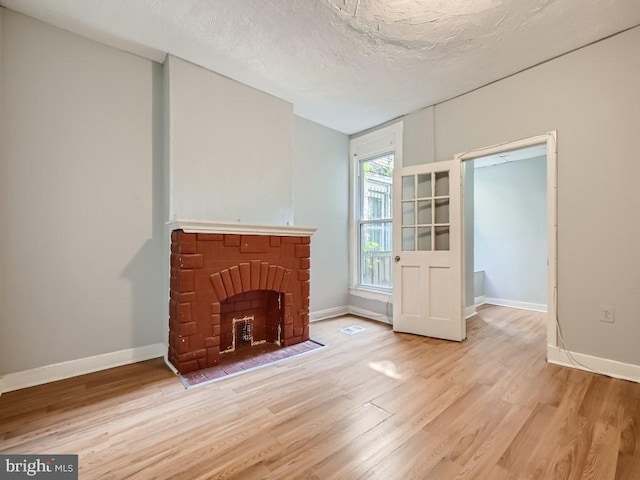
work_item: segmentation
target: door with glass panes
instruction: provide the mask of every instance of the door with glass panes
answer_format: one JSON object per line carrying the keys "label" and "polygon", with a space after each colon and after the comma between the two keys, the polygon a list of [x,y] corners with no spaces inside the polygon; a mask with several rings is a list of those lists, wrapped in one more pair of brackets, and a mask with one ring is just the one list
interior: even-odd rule
{"label": "door with glass panes", "polygon": [[466,338],[466,327],[463,314],[462,287],[461,222],[461,166],[459,160],[453,160],[397,169],[394,173],[394,215],[393,322],[394,331],[458,341]]}

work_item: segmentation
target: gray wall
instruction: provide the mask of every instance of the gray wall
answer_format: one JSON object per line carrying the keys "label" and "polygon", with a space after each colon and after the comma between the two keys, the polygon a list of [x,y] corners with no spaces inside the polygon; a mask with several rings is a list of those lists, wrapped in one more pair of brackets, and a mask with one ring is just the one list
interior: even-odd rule
{"label": "gray wall", "polygon": [[[637,159],[640,103],[640,54],[640,28],[635,28],[439,105],[435,108],[436,160],[446,160],[456,153],[558,130],[558,314],[569,350],[640,366],[640,329],[636,301],[640,286],[640,248],[637,240],[640,235],[640,224],[637,220],[640,203],[637,186],[640,175],[640,163]],[[616,324],[598,322],[598,308],[601,304],[615,307]]]}
{"label": "gray wall", "polygon": [[[0,123],[0,196],[0,261],[0,282],[0,375],[167,341],[168,241],[164,223],[172,217],[271,224],[295,224],[321,227],[312,240],[312,310],[344,307],[348,290],[348,136],[297,117],[294,131],[292,105],[173,57],[164,66],[96,43],[7,10],[0,24]],[[296,209],[294,219],[294,144],[296,149],[295,172]]]}
{"label": "gray wall", "polygon": [[292,105],[284,101],[172,56],[168,57],[170,117],[170,218],[262,224],[284,225],[293,222]]}
{"label": "gray wall", "polygon": [[[4,142],[3,135],[4,130],[3,119],[2,88],[2,67],[3,63],[2,58],[3,46],[3,20],[4,8],[0,7],[0,204],[6,200],[4,193],[4,185],[6,178],[4,167],[4,163],[2,160],[4,152],[3,149]],[[5,316],[3,304],[4,288],[3,290],[2,245],[2,236],[0,233],[0,376],[7,373],[6,366],[7,361],[6,354],[6,348],[5,343],[7,338],[4,327],[5,323]],[[3,225],[3,211],[0,207],[0,229]]]}
{"label": "gray wall", "polygon": [[163,64],[152,62],[152,87],[153,91],[152,108],[153,129],[152,136],[153,153],[154,229],[154,238],[159,240],[161,272],[160,290],[159,295],[161,312],[158,324],[159,333],[163,343],[168,348],[169,289],[170,277],[166,272],[170,272],[170,238],[166,224],[169,218],[169,164],[168,157],[169,147],[167,139],[169,138],[168,130],[169,126],[168,118],[168,81]]}
{"label": "gray wall", "polygon": [[154,181],[153,104],[153,71],[152,62],[90,41],[10,11],[3,12],[1,94],[3,138],[0,153],[2,189],[0,238],[3,286],[2,370],[7,373],[89,356],[158,343],[162,340],[159,325],[167,320],[163,316],[161,252],[158,224],[162,222]]}
{"label": "gray wall", "polygon": [[546,156],[494,165],[475,169],[475,217],[474,228],[475,250],[475,270],[484,270],[484,296],[500,301],[528,303],[532,307],[545,308],[547,303],[547,241]]}
{"label": "gray wall", "polygon": [[[164,196],[165,220],[199,220],[250,224],[285,225],[293,223],[292,105],[286,102],[173,56],[168,56],[162,67],[161,113],[164,127],[161,140],[163,147]],[[162,267],[164,319],[168,318],[168,301],[166,297],[169,275],[169,235],[167,230],[163,239]],[[167,334],[164,327],[164,341]]]}
{"label": "gray wall", "polygon": [[312,237],[311,312],[346,305],[348,286],[348,136],[293,115],[291,104],[231,80],[175,57],[169,57],[164,66],[168,151],[170,218],[237,222],[254,224],[293,225],[317,227],[319,231]]}
{"label": "gray wall", "polygon": [[405,116],[403,119],[403,166],[413,166],[428,163],[435,162],[434,126],[434,107],[429,107]]}
{"label": "gray wall", "polygon": [[348,304],[348,289],[349,285],[348,268],[348,236],[349,158],[349,147],[348,136],[305,119],[294,116],[293,126],[294,204],[294,221],[296,225],[317,227],[318,231],[312,237],[311,295],[310,302],[311,313]]}

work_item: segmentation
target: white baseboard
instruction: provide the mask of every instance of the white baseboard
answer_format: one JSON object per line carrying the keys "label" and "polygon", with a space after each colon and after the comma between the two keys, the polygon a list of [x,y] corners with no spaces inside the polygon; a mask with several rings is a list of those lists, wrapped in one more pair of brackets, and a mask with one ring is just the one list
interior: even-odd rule
{"label": "white baseboard", "polygon": [[476,310],[475,305],[474,306],[466,307],[465,308],[465,319],[468,319],[476,315],[477,314]]}
{"label": "white baseboard", "polygon": [[0,394],[29,387],[102,370],[155,358],[165,355],[166,346],[162,343],[124,350],[68,361],[4,375],[0,380]]}
{"label": "white baseboard", "polygon": [[387,315],[356,307],[349,305],[344,306],[332,307],[332,308],[316,311],[310,313],[310,322],[314,322],[350,314],[360,316],[372,320],[378,321],[389,324],[392,324],[392,318]]}
{"label": "white baseboard", "polygon": [[567,351],[555,346],[547,345],[547,362],[554,364],[574,368],[611,377],[640,383],[640,366],[616,361],[574,352]]}
{"label": "white baseboard", "polygon": [[393,322],[392,318],[385,314],[382,314],[371,311],[357,307],[349,306],[348,309],[348,313],[366,318],[372,320],[378,321],[389,324],[392,324]]}
{"label": "white baseboard", "polygon": [[349,307],[345,305],[345,306],[334,307],[322,310],[310,312],[310,322],[313,322],[341,316],[349,313]]}
{"label": "white baseboard", "polygon": [[483,294],[482,296],[475,297],[474,302],[475,307],[483,305],[486,303],[486,298]]}
{"label": "white baseboard", "polygon": [[488,297],[484,297],[484,303],[494,305],[514,308],[533,311],[542,312],[547,312],[547,305],[516,301],[509,300],[499,299]]}
{"label": "white baseboard", "polygon": [[169,361],[168,352],[168,345],[163,345],[164,350],[164,354],[163,358],[166,365],[174,374],[179,375],[179,372],[175,366]]}

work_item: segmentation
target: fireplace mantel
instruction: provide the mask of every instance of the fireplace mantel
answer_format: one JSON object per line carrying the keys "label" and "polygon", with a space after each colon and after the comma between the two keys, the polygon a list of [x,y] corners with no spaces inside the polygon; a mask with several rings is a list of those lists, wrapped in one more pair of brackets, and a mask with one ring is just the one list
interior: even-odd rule
{"label": "fireplace mantel", "polygon": [[291,236],[312,236],[318,228],[308,227],[276,225],[262,225],[218,222],[197,220],[174,220],[167,223],[169,230],[182,230],[186,233],[200,233],[262,235]]}

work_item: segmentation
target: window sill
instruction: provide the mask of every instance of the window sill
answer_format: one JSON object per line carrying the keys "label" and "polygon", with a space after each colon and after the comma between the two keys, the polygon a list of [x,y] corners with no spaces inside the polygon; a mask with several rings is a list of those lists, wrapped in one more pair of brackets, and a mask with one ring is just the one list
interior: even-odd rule
{"label": "window sill", "polygon": [[392,289],[376,289],[360,286],[350,287],[348,292],[352,295],[357,296],[363,298],[375,300],[387,303],[392,301],[393,294]]}

